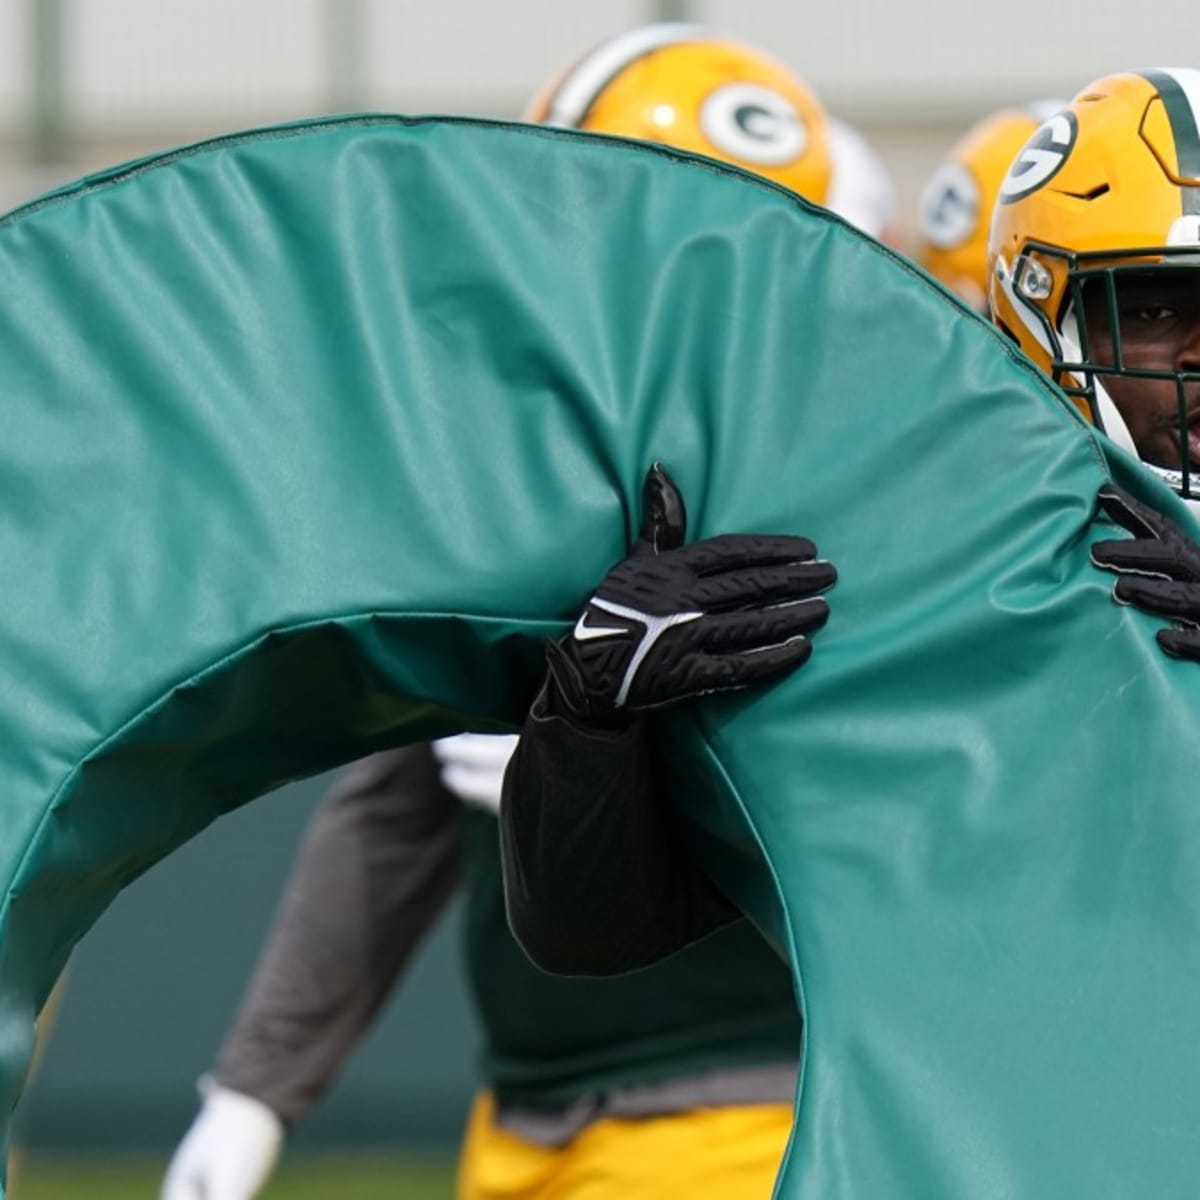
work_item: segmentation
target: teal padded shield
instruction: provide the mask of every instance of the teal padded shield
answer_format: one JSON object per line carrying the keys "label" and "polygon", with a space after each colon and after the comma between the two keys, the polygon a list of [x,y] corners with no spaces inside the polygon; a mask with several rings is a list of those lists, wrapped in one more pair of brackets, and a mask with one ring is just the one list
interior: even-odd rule
{"label": "teal padded shield", "polygon": [[654,458],[668,465],[688,500],[693,538],[736,529],[810,534],[841,571],[812,663],[782,685],[751,697],[711,700],[662,725],[696,851],[793,963],[808,1030],[796,1132],[777,1195],[812,1200],[1107,1200],[1191,1198],[1200,1175],[1200,809],[1200,673],[1159,654],[1152,620],[1111,603],[1111,579],[1089,566],[1096,490],[1111,474],[1184,522],[1182,506],[1094,434],[1009,345],[891,253],[784,191],[708,161],[611,139],[479,122],[355,117],[237,136],[121,168],[29,205],[0,222],[0,364],[6,433],[0,445],[0,759],[5,787],[0,808],[0,1045],[4,1100],[15,1102],[32,1040],[33,1016],[74,942],[126,883],[221,813],[280,783],[405,739],[517,723],[540,674],[540,640],[561,630],[636,530],[640,479]]}

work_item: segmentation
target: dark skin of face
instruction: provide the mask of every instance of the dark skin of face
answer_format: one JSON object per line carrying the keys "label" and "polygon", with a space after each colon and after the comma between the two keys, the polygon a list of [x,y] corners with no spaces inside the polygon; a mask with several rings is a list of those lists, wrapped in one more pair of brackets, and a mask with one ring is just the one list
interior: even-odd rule
{"label": "dark skin of face", "polygon": [[[1116,296],[1122,354],[1125,368],[1200,372],[1200,271],[1163,269],[1135,273],[1119,273]],[[1200,383],[1187,383],[1188,432],[1181,436],[1177,387],[1173,380],[1098,375],[1119,411],[1143,460],[1167,468],[1179,469],[1185,453],[1191,467],[1200,467]],[[1097,279],[1084,285],[1084,308],[1092,361],[1112,365],[1116,360],[1105,286]]]}

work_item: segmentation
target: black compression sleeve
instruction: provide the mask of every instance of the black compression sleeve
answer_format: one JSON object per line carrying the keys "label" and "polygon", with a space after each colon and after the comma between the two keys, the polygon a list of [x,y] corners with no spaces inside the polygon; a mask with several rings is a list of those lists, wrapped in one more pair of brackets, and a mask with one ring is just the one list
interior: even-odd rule
{"label": "black compression sleeve", "polygon": [[648,966],[735,919],[740,915],[695,863],[681,837],[671,810],[657,786],[650,725],[643,720],[615,733],[584,729],[549,711],[544,689],[531,711],[506,775],[501,810],[501,839],[509,923],[532,962],[552,973],[575,975],[613,975]]}

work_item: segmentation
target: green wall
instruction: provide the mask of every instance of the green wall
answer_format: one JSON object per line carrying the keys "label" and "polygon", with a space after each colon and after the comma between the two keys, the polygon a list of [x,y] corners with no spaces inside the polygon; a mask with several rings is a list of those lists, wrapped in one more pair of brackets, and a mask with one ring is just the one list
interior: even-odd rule
{"label": "green wall", "polygon": [[[29,1144],[56,1149],[167,1149],[185,1129],[196,1107],[195,1079],[209,1064],[239,1000],[306,823],[327,781],[309,781],[280,791],[222,819],[125,891],[76,951],[62,1008],[37,1079],[24,1099],[19,1131]],[[458,913],[454,908],[421,952],[374,1033],[364,1044],[337,1086],[296,1137],[297,1145],[450,1145],[457,1139],[470,1091],[477,1037],[460,978],[457,935]]]}

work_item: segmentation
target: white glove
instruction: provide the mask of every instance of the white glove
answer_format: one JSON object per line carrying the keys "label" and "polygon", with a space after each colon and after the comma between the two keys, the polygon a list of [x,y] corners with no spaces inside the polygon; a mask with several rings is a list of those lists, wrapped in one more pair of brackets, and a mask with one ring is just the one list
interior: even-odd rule
{"label": "white glove", "polygon": [[169,1164],[160,1194],[160,1200],[252,1200],[267,1181],[279,1157],[285,1135],[283,1123],[270,1108],[258,1100],[215,1084],[202,1085],[204,1103]]}
{"label": "white glove", "polygon": [[517,735],[461,734],[433,742],[433,751],[440,765],[440,778],[443,785],[467,803],[498,814],[505,770],[517,744]]}

